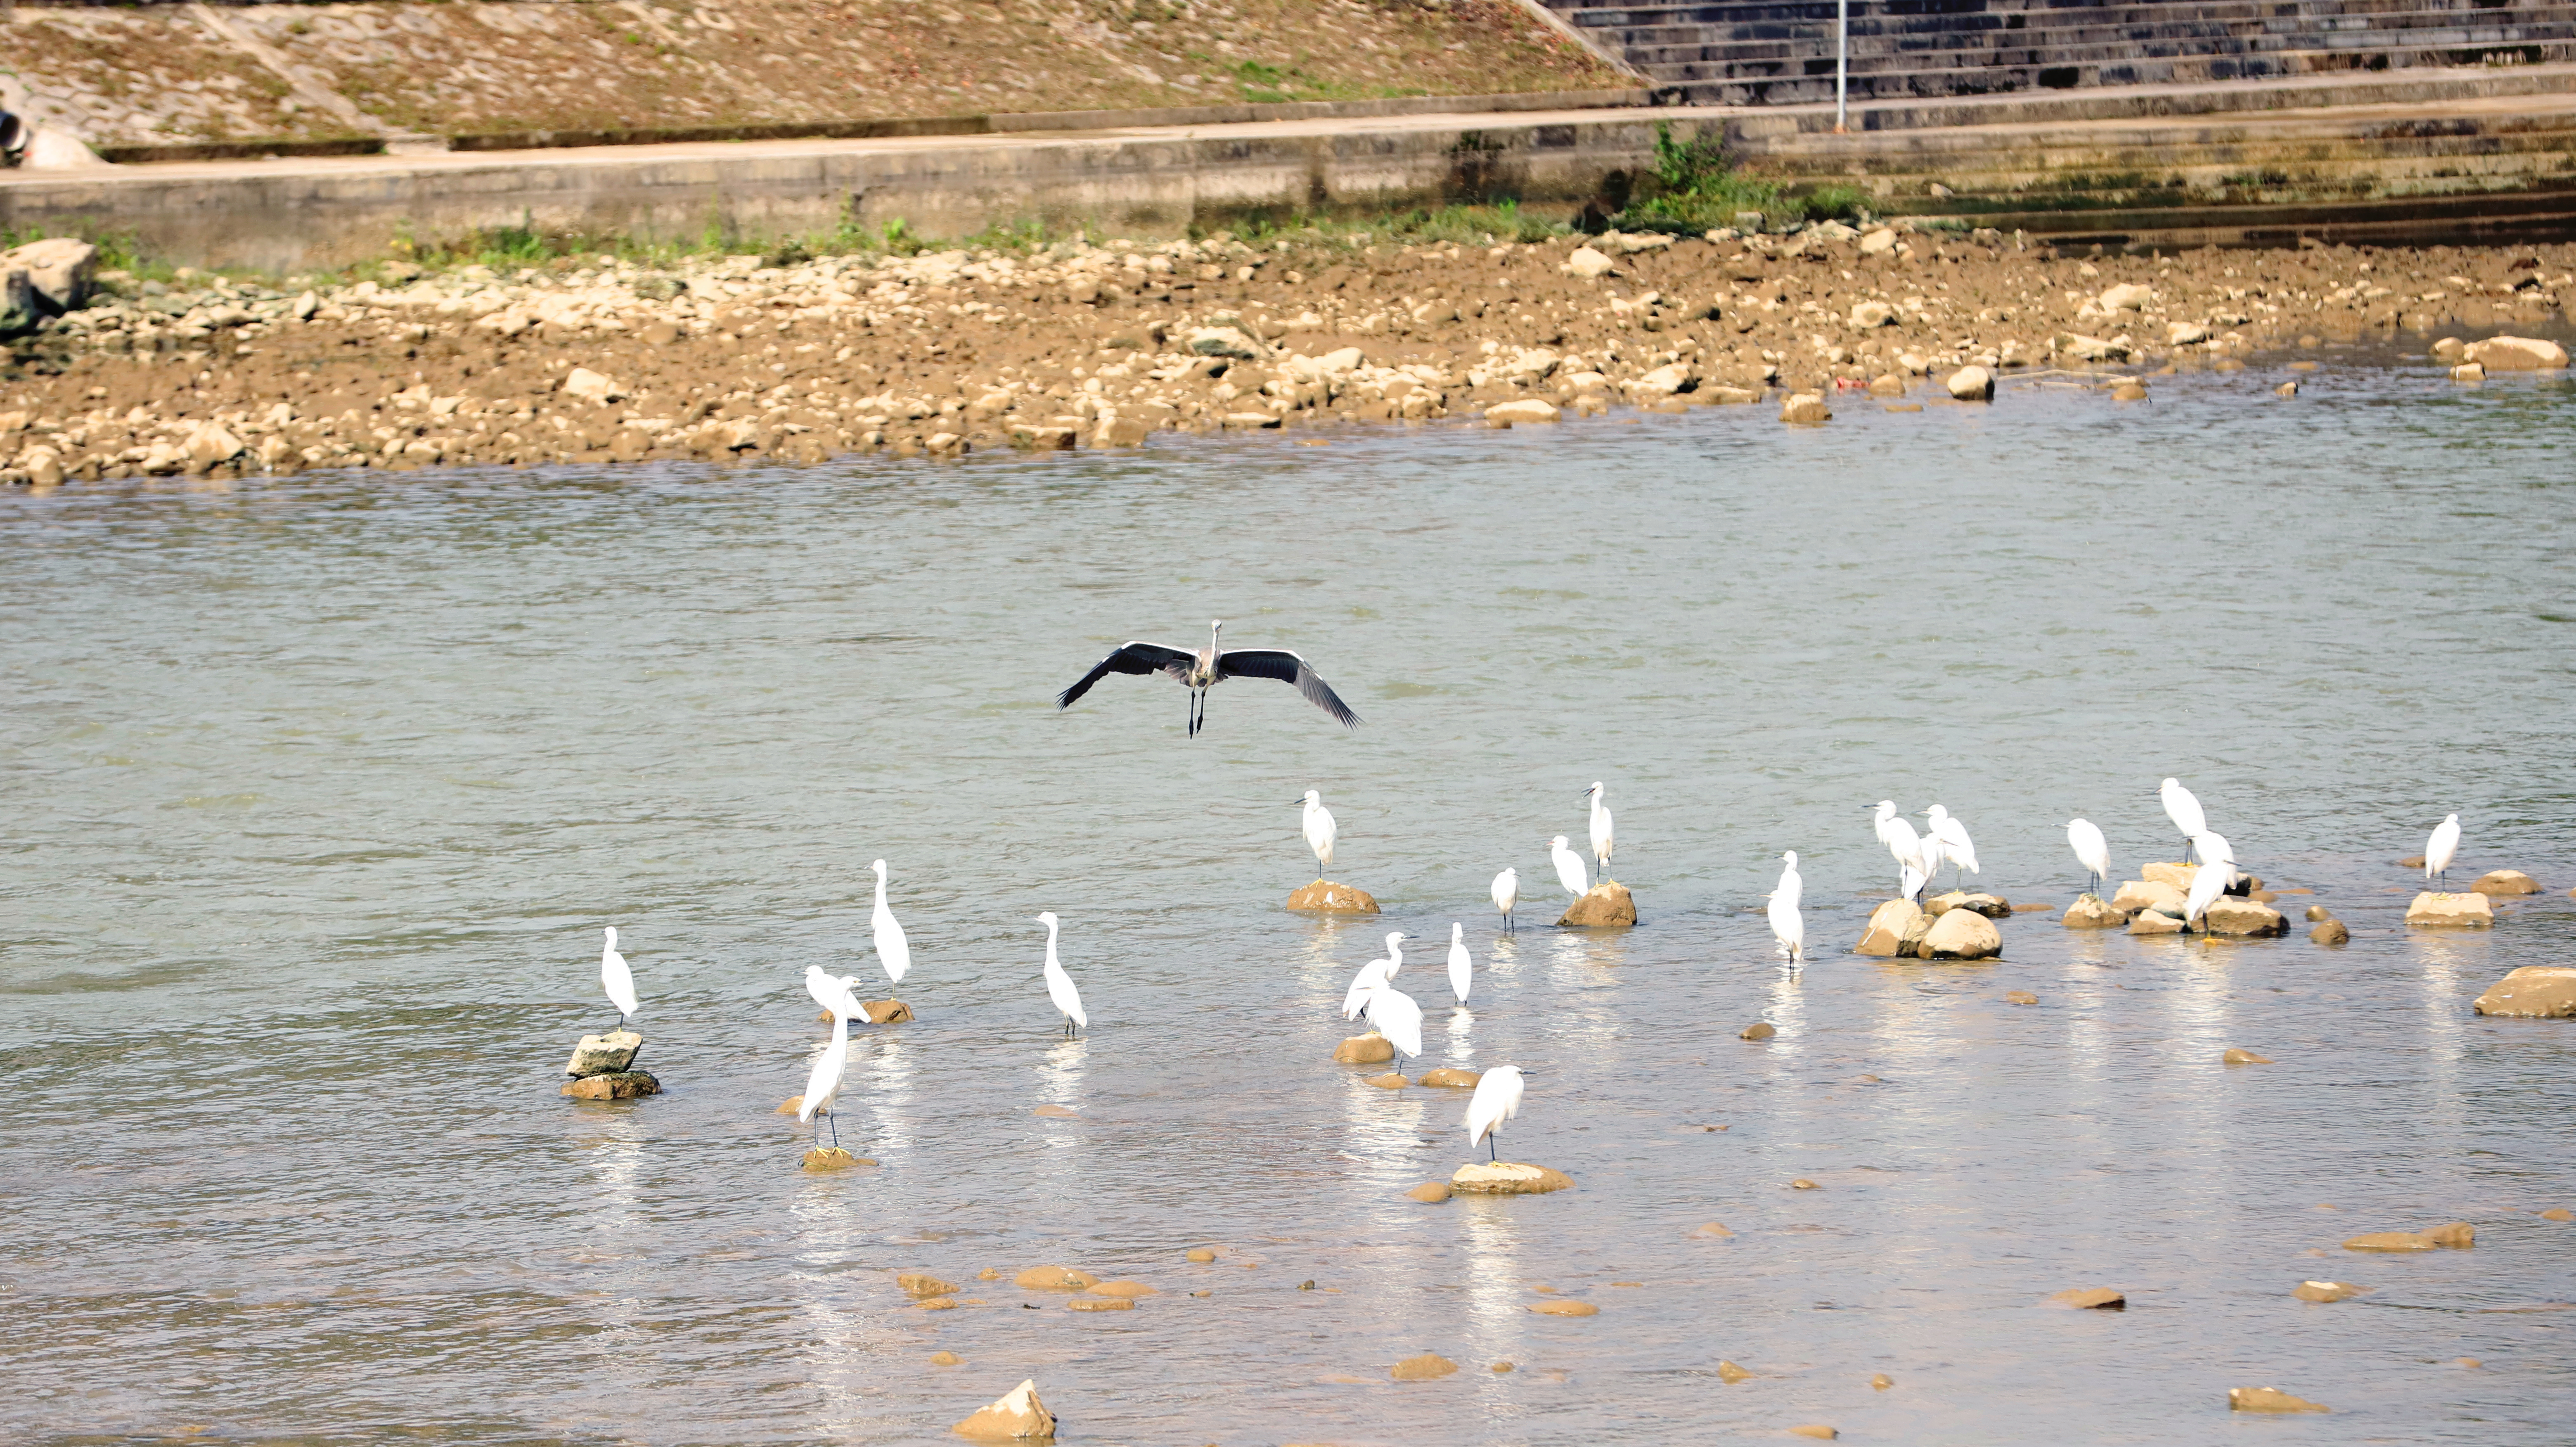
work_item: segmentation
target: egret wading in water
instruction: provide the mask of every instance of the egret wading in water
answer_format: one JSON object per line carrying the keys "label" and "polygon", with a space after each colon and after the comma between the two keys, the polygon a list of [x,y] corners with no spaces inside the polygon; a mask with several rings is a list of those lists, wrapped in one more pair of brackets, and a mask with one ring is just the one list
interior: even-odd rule
{"label": "egret wading in water", "polygon": [[1120,646],[1058,696],[1059,710],[1071,707],[1103,677],[1112,673],[1142,676],[1160,673],[1187,687],[1191,693],[1188,734],[1193,737],[1204,725],[1206,692],[1217,683],[1236,677],[1268,678],[1293,684],[1308,701],[1328,713],[1347,728],[1355,729],[1362,720],[1296,652],[1275,649],[1221,650],[1219,643],[1223,622],[1213,620],[1208,647],[1198,652],[1134,640]]}
{"label": "egret wading in water", "polygon": [[2185,929],[2198,922],[2206,935],[2210,931],[2204,915],[2231,884],[2234,872],[2232,849],[2222,837],[2206,830],[2194,835],[2191,842],[2194,853],[2199,860],[2185,903]]}
{"label": "egret wading in water", "polygon": [[2069,844],[2078,860],[2088,872],[2088,892],[2098,893],[2100,886],[2108,881],[2109,859],[2106,839],[2101,830],[2089,821],[2080,817],[2069,821],[2066,827]]}
{"label": "egret wading in water", "polygon": [[1365,1007],[1368,991],[1376,985],[1391,982],[1403,963],[1399,945],[1407,936],[1400,932],[1390,932],[1385,937],[1388,956],[1363,964],[1346,993],[1344,1008],[1346,1020],[1356,1018]]}
{"label": "egret wading in water", "polygon": [[1397,1050],[1409,1057],[1419,1057],[1422,1052],[1422,1012],[1417,1001],[1381,980],[1369,988],[1364,1009],[1370,1024]]}
{"label": "egret wading in water", "polygon": [[1503,916],[1504,930],[1508,933],[1514,929],[1513,912],[1517,897],[1518,883],[1516,868],[1506,868],[1495,876],[1491,888],[1491,898]]}
{"label": "egret wading in water", "polygon": [[1613,819],[1611,811],[1606,807],[1604,785],[1596,780],[1584,794],[1590,800],[1589,841],[1600,877],[1605,880],[1609,879],[1609,862],[1613,852]]}
{"label": "egret wading in water", "polygon": [[811,1124],[820,1113],[829,1123],[831,1148],[838,1149],[836,1113],[831,1110],[845,1077],[849,1048],[849,1015],[835,1010],[831,1041],[813,1068],[798,1111],[799,1122]]}
{"label": "egret wading in water", "polygon": [[1458,1005],[1463,1006],[1468,999],[1472,976],[1472,963],[1470,954],[1463,942],[1463,923],[1453,922],[1453,933],[1447,961],[1449,982]]}
{"label": "egret wading in water", "polygon": [[1590,886],[1584,862],[1580,856],[1570,848],[1567,836],[1555,836],[1551,841],[1551,858],[1563,887],[1579,899],[1589,892]]}
{"label": "egret wading in water", "polygon": [[[1938,843],[1938,854],[1934,861],[1935,869],[1939,859],[1945,859],[1959,871],[1967,873],[1981,873],[1972,841],[1963,823],[1949,813],[1943,805],[1935,804],[1926,809],[1930,837]],[[1963,887],[1963,876],[1954,872],[1954,887]],[[1927,868],[1927,876],[1934,870]]]}
{"label": "egret wading in water", "polygon": [[2447,892],[2447,872],[2456,854],[2461,838],[2461,831],[2457,814],[2451,814],[2430,833],[2424,856],[2424,873],[2428,882],[2439,879],[2443,891]]}
{"label": "egret wading in water", "polygon": [[2205,810],[2195,796],[2174,777],[2167,777],[2161,783],[2159,792],[2164,811],[2186,841],[2186,862],[2200,862],[2192,858],[2193,837],[2208,830]]}
{"label": "egret wading in water", "polygon": [[1481,1140],[1489,1144],[1489,1161],[1498,1160],[1498,1148],[1495,1141],[1499,1125],[1515,1116],[1523,1098],[1524,1074],[1518,1067],[1506,1065],[1484,1072],[1469,1102],[1465,1123],[1470,1135],[1470,1149]]}
{"label": "egret wading in water", "polygon": [[1320,868],[1330,868],[1337,836],[1337,823],[1333,815],[1321,803],[1319,791],[1311,789],[1305,792],[1303,800],[1303,827],[1304,837],[1315,854]]}
{"label": "egret wading in water", "polygon": [[637,1013],[639,1004],[631,971],[625,959],[616,949],[617,930],[613,927],[605,927],[605,942],[601,959],[601,978],[606,995],[620,1013],[619,1029],[624,1028],[625,1022]]}
{"label": "egret wading in water", "polygon": [[1784,868],[1767,907],[1768,920],[1777,940],[1788,957],[1793,973],[1804,961],[1802,903],[1803,881],[1797,869],[1798,856],[1793,850],[1783,853]]}
{"label": "egret wading in water", "polygon": [[872,920],[873,944],[891,983],[899,984],[910,965],[908,939],[887,903],[887,862],[880,857],[871,864],[876,876],[876,894]]}
{"label": "egret wading in water", "polygon": [[856,997],[855,989],[859,976],[833,977],[818,966],[810,965],[805,970],[805,985],[809,994],[825,1011],[840,1015],[862,1015],[865,1011]]}
{"label": "egret wading in water", "polygon": [[1047,927],[1048,935],[1043,971],[1044,979],[1051,1001],[1065,1018],[1065,1034],[1070,1038],[1078,1028],[1087,1029],[1087,1019],[1074,984],[1057,959],[1058,917],[1050,910],[1035,917]]}

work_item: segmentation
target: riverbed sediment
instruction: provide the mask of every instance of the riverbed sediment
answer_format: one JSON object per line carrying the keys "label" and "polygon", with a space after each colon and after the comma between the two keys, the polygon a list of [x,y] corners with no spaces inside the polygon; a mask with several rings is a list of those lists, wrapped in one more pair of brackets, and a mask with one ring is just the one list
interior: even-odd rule
{"label": "riverbed sediment", "polygon": [[598,255],[512,269],[386,265],[359,277],[265,283],[182,272],[164,283],[106,271],[94,298],[20,343],[18,373],[0,389],[0,476],[14,483],[354,467],[514,465],[685,459],[818,461],[848,453],[934,454],[1139,444],[1158,431],[1297,428],[1498,416],[1526,423],[1629,406],[1669,410],[1861,391],[1891,403],[1975,365],[2004,377],[2054,367],[2129,377],[2166,368],[2233,367],[2277,349],[2445,331],[2551,334],[2567,325],[2576,247],[2347,248],[2066,256],[2018,236],[1824,224],[1788,234],[1562,236],[1481,244],[1340,232],[1271,237],[795,257],[711,257],[654,264]]}

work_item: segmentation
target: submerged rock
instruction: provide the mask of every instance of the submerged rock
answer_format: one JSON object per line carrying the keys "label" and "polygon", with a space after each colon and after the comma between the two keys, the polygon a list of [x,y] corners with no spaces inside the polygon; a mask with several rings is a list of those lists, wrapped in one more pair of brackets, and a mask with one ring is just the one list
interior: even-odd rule
{"label": "submerged rock", "polygon": [[1132,1299],[1157,1294],[1157,1290],[1143,1283],[1129,1279],[1119,1279],[1097,1283],[1089,1289],[1093,1296]]}
{"label": "submerged rock", "polygon": [[2332,1303],[2350,1299],[2365,1293],[2369,1289],[2348,1283],[2310,1280],[2301,1282],[2292,1293],[2296,1299],[2314,1303]]}
{"label": "submerged rock", "polygon": [[1959,908],[1942,915],[1933,922],[1921,945],[1922,957],[1935,960],[1980,960],[1999,956],[2002,945],[2000,933],[1986,917],[1968,908]]}
{"label": "submerged rock", "polygon": [[1014,1285],[1022,1289],[1032,1290],[1082,1291],[1096,1285],[1098,1279],[1089,1273],[1054,1265],[1043,1265],[1023,1270],[1013,1278]]}
{"label": "submerged rock", "polygon": [[1395,1363],[1389,1374],[1397,1381],[1416,1381],[1437,1379],[1454,1374],[1459,1368],[1455,1362],[1433,1353],[1426,1353]]}
{"label": "submerged rock", "polygon": [[2183,921],[2175,915],[2168,915],[2157,910],[2141,910],[2131,918],[2126,934],[2138,935],[2178,934],[2184,930]]}
{"label": "submerged rock", "polygon": [[1390,1071],[1384,1074],[1366,1078],[1366,1083],[1382,1089],[1393,1089],[1408,1088],[1412,1083],[1399,1072]]}
{"label": "submerged rock", "polygon": [[1560,926],[1589,927],[1632,927],[1638,919],[1630,891],[1615,881],[1603,881],[1573,903],[1556,923]]}
{"label": "submerged rock", "polygon": [[833,1147],[817,1147],[807,1151],[802,1158],[801,1167],[807,1171],[824,1172],[861,1166],[873,1166],[879,1163],[872,1158],[857,1157],[845,1148]]}
{"label": "submerged rock", "polygon": [[1895,957],[1909,927],[1923,917],[1923,911],[1910,899],[1890,899],[1877,906],[1871,915],[1856,949],[1859,954],[1872,957]]}
{"label": "submerged rock", "polygon": [[2290,928],[2289,918],[2269,906],[2246,899],[2222,898],[2208,907],[2203,917],[2203,923],[2212,934],[2243,937],[2284,936]]}
{"label": "submerged rock", "polygon": [[1827,1424],[1800,1424],[1786,1429],[1790,1435],[1822,1440],[1837,1440],[1839,1434],[1836,1428]]}
{"label": "submerged rock", "polygon": [[1017,1440],[1050,1439],[1055,1434],[1056,1418],[1043,1406],[1032,1380],[1025,1380],[1008,1394],[954,1425],[953,1431],[965,1437],[987,1440]]}
{"label": "submerged rock", "polygon": [[1393,1044],[1381,1035],[1373,1033],[1365,1036],[1345,1038],[1335,1049],[1332,1058],[1336,1063],[1359,1064],[1383,1064],[1392,1060],[1395,1053]]}
{"label": "submerged rock", "polygon": [[567,1082],[559,1092],[565,1097],[588,1100],[621,1100],[638,1098],[661,1093],[658,1081],[650,1073],[634,1070],[623,1070],[590,1076]]}
{"label": "submerged rock", "polygon": [[2007,991],[2004,997],[2005,1002],[2016,1005],[2037,1005],[2040,997],[2030,992],[2019,990]]}
{"label": "submerged rock", "polygon": [[1292,893],[1285,907],[1292,911],[1340,914],[1371,915],[1381,912],[1377,901],[1368,893],[1340,883],[1320,879]]}
{"label": "submerged rock", "polygon": [[1738,1383],[1752,1378],[1754,1374],[1734,1362],[1722,1359],[1718,1365],[1717,1372],[1721,1381],[1730,1384]]}
{"label": "submerged rock", "polygon": [[1599,1314],[1599,1309],[1590,1303],[1571,1300],[1555,1299],[1532,1304],[1526,1309],[1535,1314],[1568,1317],[1587,1317]]}
{"label": "submerged rock", "polygon": [[1483,414],[1486,420],[1521,424],[1557,422],[1560,417],[1559,409],[1546,401],[1535,399],[1525,399],[1488,406]]}
{"label": "submerged rock", "polygon": [[2315,926],[2310,932],[2311,941],[2321,945],[2338,946],[2348,943],[2350,939],[2350,931],[2344,923],[2329,916]]}
{"label": "submerged rock", "polygon": [[2558,369],[2567,366],[2567,354],[2564,348],[2549,340],[2501,335],[2465,346],[2462,354],[2466,361],[2493,371]]}
{"label": "submerged rock", "polygon": [[1471,1089],[1481,1082],[1481,1072],[1449,1067],[1440,1067],[1427,1072],[1416,1083],[1428,1087],[1463,1088]]}
{"label": "submerged rock", "polygon": [[2252,1051],[2232,1046],[2223,1052],[2222,1063],[2230,1065],[2257,1064],[2270,1064],[2275,1062]]}
{"label": "submerged rock", "polygon": [[1830,420],[1833,414],[1820,395],[1811,393],[1795,393],[1786,398],[1779,416],[1784,423],[1801,424],[1820,424]]}
{"label": "submerged rock", "polygon": [[1994,395],[1995,384],[1993,375],[1987,368],[1980,366],[1967,366],[1952,374],[1944,383],[1952,398],[1963,401],[1990,401]]}
{"label": "submerged rock", "polygon": [[2359,1235],[2345,1240],[2342,1244],[2344,1249],[2359,1252],[2382,1253],[2404,1253],[2427,1252],[2439,1249],[2438,1244],[2422,1232],[2378,1232]]}
{"label": "submerged rock", "polygon": [[1690,1237],[1698,1239],[1721,1239],[1734,1237],[1735,1233],[1719,1222],[1712,1221],[1702,1223],[1687,1233]]}
{"label": "submerged rock", "polygon": [[1126,1311],[1135,1309],[1135,1301],[1124,1298],[1095,1298],[1074,1299],[1068,1303],[1068,1308],[1076,1311],[1091,1312]]}
{"label": "submerged rock", "polygon": [[577,1079],[625,1071],[629,1069],[642,1043],[641,1035],[629,1030],[622,1029],[612,1032],[582,1036],[565,1067],[565,1075]]}
{"label": "submerged rock", "polygon": [[1768,1022],[1757,1021],[1739,1032],[1739,1039],[1757,1042],[1774,1038],[1778,1033],[1776,1027]]}
{"label": "submerged rock", "polygon": [[2097,894],[2087,893],[2070,905],[2061,919],[2062,924],[2069,928],[2098,929],[2116,928],[2128,923],[2129,913],[2116,908],[2100,899]]}
{"label": "submerged rock", "polygon": [[2415,897],[2404,916],[2408,925],[2435,927],[2488,928],[2492,926],[2494,914],[2487,896],[2479,893],[2439,893],[2424,890]]}
{"label": "submerged rock", "polygon": [[2489,1016],[2552,1019],[2576,1018],[2576,966],[2527,966],[2514,969],[2475,1000],[2473,1008],[2477,1014]]}
{"label": "submerged rock", "polygon": [[2238,1387],[2229,1390],[2229,1406],[2232,1411],[2268,1413],[2330,1412],[2330,1408],[2269,1387]]}
{"label": "submerged rock", "polygon": [[2496,870],[2480,876],[2471,886],[2473,892],[2492,897],[2506,897],[2541,893],[2543,887],[2524,872],[2513,870]]}
{"label": "submerged rock", "polygon": [[897,1286],[908,1295],[917,1299],[953,1295],[957,1289],[954,1285],[927,1273],[900,1273],[897,1278]]}
{"label": "submerged rock", "polygon": [[1539,1194],[1570,1188],[1575,1184],[1569,1177],[1548,1167],[1516,1162],[1463,1164],[1453,1175],[1449,1184],[1454,1192],[1462,1194]]}
{"label": "submerged rock", "polygon": [[2125,1293],[2109,1288],[2072,1288],[2055,1293],[2047,1299],[2050,1305],[2078,1309],[2125,1309]]}
{"label": "submerged rock", "polygon": [[1453,1193],[1448,1183],[1435,1181],[1422,1184],[1404,1193],[1408,1198],[1425,1203],[1438,1203],[1447,1201]]}
{"label": "submerged rock", "polygon": [[862,1008],[868,1020],[875,1024],[885,1024],[915,1021],[916,1017],[909,1005],[899,1000],[862,1001]]}

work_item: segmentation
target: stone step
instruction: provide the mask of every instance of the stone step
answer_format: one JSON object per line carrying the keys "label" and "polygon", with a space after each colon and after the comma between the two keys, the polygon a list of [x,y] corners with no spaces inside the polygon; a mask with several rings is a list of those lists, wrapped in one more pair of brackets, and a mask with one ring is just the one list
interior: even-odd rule
{"label": "stone step", "polygon": [[[2130,62],[2122,65],[1957,67],[1860,73],[1849,84],[1850,93],[1857,99],[1931,99],[2021,91],[2067,90],[2098,85],[2268,81],[2283,77],[2360,71],[2348,55],[2326,52],[2293,52],[2262,58],[2192,57]],[[1829,59],[1820,66],[1811,61],[1778,76],[1671,82],[1657,92],[1673,102],[1697,105],[1754,106],[1830,101],[1834,93],[1833,69]],[[2390,69],[2460,65],[2459,56],[2435,52],[2418,57],[2390,56]],[[2576,42],[2558,42],[2539,47],[2547,64],[2576,59]]]}
{"label": "stone step", "polygon": [[[2414,44],[2510,44],[2533,38],[2560,38],[2576,26],[2576,3],[2542,7],[2498,24],[2469,24],[2447,16],[2413,15],[2367,26],[2310,26],[2261,21],[2178,21],[2152,25],[2075,24],[2022,29],[1916,20],[1889,22],[1855,20],[1851,32],[1851,52],[1856,56],[1897,51],[2053,50],[2103,46],[2189,47],[2193,46],[2374,48]],[[1765,48],[1831,46],[1836,29],[1830,21],[1790,21],[1637,33],[1622,40],[1624,55],[1638,65],[1756,53]]]}
{"label": "stone step", "polygon": [[[2342,69],[2288,75],[2252,85],[2241,82],[2135,82],[2078,89],[2037,89],[1968,95],[1855,97],[1849,120],[1854,132],[2014,124],[2056,124],[2136,118],[2258,114],[2343,107],[2416,107],[2514,97],[2553,97],[2576,91],[2576,64],[2513,66],[2424,66],[2377,73]],[[1833,120],[1829,76],[1824,94],[1808,102],[1779,105],[1728,120],[1729,133],[1772,135],[1798,131],[1830,132]]]}

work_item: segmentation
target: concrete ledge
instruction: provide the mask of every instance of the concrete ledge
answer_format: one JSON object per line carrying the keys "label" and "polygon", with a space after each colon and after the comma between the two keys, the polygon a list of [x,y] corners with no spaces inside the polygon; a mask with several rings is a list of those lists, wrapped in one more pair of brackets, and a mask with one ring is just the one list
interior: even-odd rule
{"label": "concrete ledge", "polygon": [[1644,87],[1611,90],[1458,96],[1423,96],[1358,101],[1214,105],[1197,107],[993,114],[987,118],[991,132],[1066,131],[1451,114],[1573,110],[1647,106],[1652,94]]}

